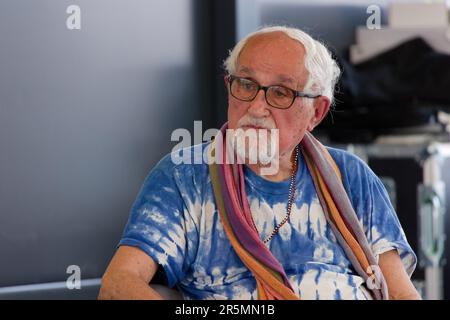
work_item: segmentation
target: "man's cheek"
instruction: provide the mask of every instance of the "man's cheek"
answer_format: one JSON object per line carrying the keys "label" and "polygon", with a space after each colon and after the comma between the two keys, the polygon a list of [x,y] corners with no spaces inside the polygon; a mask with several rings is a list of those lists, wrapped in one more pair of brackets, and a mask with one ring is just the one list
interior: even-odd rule
{"label": "man's cheek", "polygon": [[243,117],[245,113],[245,109],[242,107],[236,104],[232,104],[231,106],[230,104],[229,115],[229,120],[235,124],[237,123],[239,119]]}
{"label": "man's cheek", "polygon": [[228,127],[231,129],[235,129],[239,120],[240,117],[237,115],[233,113],[234,114],[230,114],[228,118]]}

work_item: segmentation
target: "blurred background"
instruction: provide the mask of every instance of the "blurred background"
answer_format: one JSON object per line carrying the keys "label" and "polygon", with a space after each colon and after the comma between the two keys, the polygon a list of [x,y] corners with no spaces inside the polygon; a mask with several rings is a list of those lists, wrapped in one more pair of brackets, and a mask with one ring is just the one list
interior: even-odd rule
{"label": "blurred background", "polygon": [[[337,88],[336,105],[316,132],[325,144],[346,149],[360,156],[383,180],[409,240],[420,261],[413,278],[416,287],[426,299],[450,299],[450,249],[446,238],[450,231],[450,53],[449,4],[444,1],[167,0],[76,0],[1,0],[0,5],[0,299],[93,299],[97,297],[101,277],[114,253],[128,217],[131,206],[149,170],[178,143],[170,138],[174,129],[183,128],[193,132],[195,120],[201,120],[203,130],[220,127],[226,119],[226,91],[224,86],[222,62],[237,41],[262,25],[277,24],[299,27],[326,43],[344,71]],[[75,276],[81,279],[80,287],[71,285]]]}

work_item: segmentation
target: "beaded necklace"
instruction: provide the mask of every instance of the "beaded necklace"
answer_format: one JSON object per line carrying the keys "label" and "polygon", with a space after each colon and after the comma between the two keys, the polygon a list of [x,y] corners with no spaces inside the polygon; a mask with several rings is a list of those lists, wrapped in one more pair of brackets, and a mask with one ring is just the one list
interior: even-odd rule
{"label": "beaded necklace", "polygon": [[[291,212],[292,205],[294,198],[296,190],[296,175],[298,164],[298,160],[299,148],[298,145],[295,149],[293,169],[291,174],[289,190],[289,196],[287,206],[287,212],[285,218],[278,224],[267,238],[262,241],[266,243],[270,241],[278,232],[281,227],[289,220]],[[254,222],[253,217],[252,218],[252,222],[255,229],[256,230],[258,230]]]}

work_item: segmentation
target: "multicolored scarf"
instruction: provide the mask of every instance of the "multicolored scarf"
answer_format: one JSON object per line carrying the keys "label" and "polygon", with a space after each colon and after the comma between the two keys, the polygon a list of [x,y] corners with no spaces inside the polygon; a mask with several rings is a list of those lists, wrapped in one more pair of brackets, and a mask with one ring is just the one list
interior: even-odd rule
{"label": "multicolored scarf", "polygon": [[[256,278],[258,298],[262,300],[275,299],[279,300],[284,299],[295,300],[300,298],[294,292],[292,287],[282,266],[262,241],[253,223],[250,209],[245,190],[243,165],[235,162],[231,163],[226,159],[227,155],[226,131],[229,123],[225,123],[218,135],[211,144],[209,168],[218,212],[225,231],[234,249],[242,261]],[[318,197],[327,219],[339,243],[342,247],[357,273],[365,280],[375,299],[388,299],[388,292],[386,283],[363,230],[342,183],[342,178],[338,167],[325,147],[308,132],[300,143],[302,153],[313,180]]]}

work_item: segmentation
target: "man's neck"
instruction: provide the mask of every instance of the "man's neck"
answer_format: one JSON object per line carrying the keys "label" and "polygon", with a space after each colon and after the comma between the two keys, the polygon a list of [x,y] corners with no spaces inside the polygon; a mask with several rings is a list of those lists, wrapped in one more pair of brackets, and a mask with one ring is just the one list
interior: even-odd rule
{"label": "man's neck", "polygon": [[278,182],[283,181],[289,178],[292,174],[293,166],[293,162],[292,155],[293,151],[289,152],[284,153],[286,154],[281,154],[279,158],[279,165],[278,169],[276,173],[271,175],[262,175],[261,170],[268,167],[259,163],[255,164],[245,163],[253,172],[262,177],[266,179],[274,182]]}

